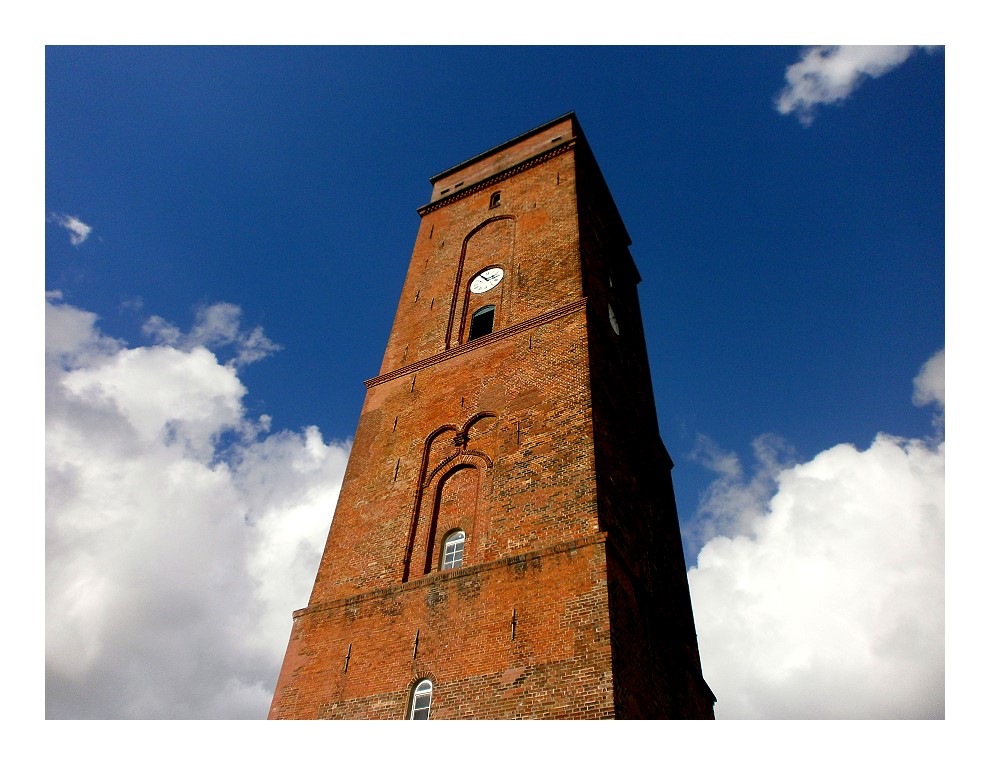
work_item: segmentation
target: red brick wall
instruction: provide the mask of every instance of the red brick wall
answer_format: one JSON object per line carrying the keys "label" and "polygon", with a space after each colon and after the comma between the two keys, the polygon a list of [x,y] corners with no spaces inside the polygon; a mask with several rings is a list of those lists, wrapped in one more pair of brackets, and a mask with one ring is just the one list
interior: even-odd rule
{"label": "red brick wall", "polygon": [[566,144],[575,136],[574,123],[567,116],[532,131],[518,138],[494,148],[432,178],[434,186],[431,202],[456,194],[460,190],[509,169],[562,143]]}
{"label": "red brick wall", "polygon": [[[437,487],[461,479],[447,475],[459,466],[477,473],[477,495],[458,514],[442,511],[434,531],[437,538],[456,526],[466,530],[465,560],[480,562],[585,536],[598,531],[590,397],[587,384],[586,330],[583,304],[547,323],[482,338],[474,349],[371,386],[368,392],[310,605],[423,576]],[[471,419],[484,412],[492,413],[468,428],[466,445],[454,445],[454,433]]]}
{"label": "red brick wall", "polygon": [[[499,265],[508,274],[501,285],[485,295],[469,297],[473,308],[492,302],[497,305],[496,330],[525,321],[583,297],[579,249],[573,154],[562,145],[556,155],[522,172],[427,210],[423,216],[381,370],[383,374],[440,353],[462,343],[464,318],[472,312],[465,309],[470,279],[484,266]],[[497,190],[501,194],[499,207],[489,208],[490,195]]]}
{"label": "red brick wall", "polygon": [[446,572],[370,593],[311,607],[296,615],[283,671],[271,710],[271,718],[403,719],[407,715],[411,690],[417,680],[428,677],[435,683],[431,719],[608,718],[613,716],[607,589],[604,540],[598,535],[541,551],[512,556],[488,564]]}

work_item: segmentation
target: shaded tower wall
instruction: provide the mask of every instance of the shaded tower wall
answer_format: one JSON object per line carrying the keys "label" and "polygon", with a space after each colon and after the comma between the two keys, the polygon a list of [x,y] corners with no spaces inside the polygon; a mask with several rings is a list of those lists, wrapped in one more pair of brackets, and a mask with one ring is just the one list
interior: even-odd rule
{"label": "shaded tower wall", "polygon": [[610,620],[617,717],[678,718],[711,717],[714,699],[702,675],[671,476],[672,461],[660,437],[637,289],[640,277],[629,251],[630,240],[597,164],[584,143],[576,147],[579,171],[577,179],[582,262],[588,306],[588,338],[600,528],[608,534]]}

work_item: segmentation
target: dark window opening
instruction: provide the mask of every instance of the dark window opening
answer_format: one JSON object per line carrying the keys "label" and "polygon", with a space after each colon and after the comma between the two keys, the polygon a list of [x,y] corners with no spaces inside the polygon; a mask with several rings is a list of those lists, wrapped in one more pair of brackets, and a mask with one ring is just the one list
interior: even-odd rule
{"label": "dark window opening", "polygon": [[468,340],[469,341],[491,333],[494,327],[495,305],[489,305],[481,308],[475,312],[472,316]]}
{"label": "dark window opening", "polygon": [[496,192],[491,195],[490,202],[490,208],[494,208],[500,205],[500,192]]}

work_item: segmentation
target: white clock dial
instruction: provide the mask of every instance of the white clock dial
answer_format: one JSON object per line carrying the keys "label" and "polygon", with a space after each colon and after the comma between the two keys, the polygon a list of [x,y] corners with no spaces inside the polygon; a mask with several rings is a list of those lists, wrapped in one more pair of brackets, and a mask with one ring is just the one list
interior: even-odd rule
{"label": "white clock dial", "polygon": [[491,267],[484,270],[473,279],[470,284],[470,292],[477,294],[484,293],[498,285],[503,278],[504,274],[503,268],[495,267]]}
{"label": "white clock dial", "polygon": [[612,328],[616,335],[620,334],[619,333],[619,325],[613,309],[611,305],[608,305],[608,315]]}

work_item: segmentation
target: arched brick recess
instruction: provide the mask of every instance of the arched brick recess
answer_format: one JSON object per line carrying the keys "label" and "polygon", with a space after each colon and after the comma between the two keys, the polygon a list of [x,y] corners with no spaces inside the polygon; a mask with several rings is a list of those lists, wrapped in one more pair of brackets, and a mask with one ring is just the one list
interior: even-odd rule
{"label": "arched brick recess", "polygon": [[[425,441],[419,487],[411,517],[403,568],[403,581],[436,570],[437,539],[453,527],[462,528],[466,533],[465,566],[480,562],[488,525],[488,505],[491,494],[491,468],[494,462],[484,449],[472,448],[472,441],[483,441],[494,432],[495,413],[481,412],[469,417],[461,427],[446,424],[436,429]],[[473,471],[469,474],[457,475],[463,471]]]}
{"label": "arched brick recess", "polygon": [[[508,325],[510,317],[506,315],[514,287],[515,257],[515,217],[504,215],[490,218],[471,231],[464,239],[448,324],[446,347],[456,346],[466,341],[468,323],[471,312],[484,305],[492,304],[496,306],[494,332]],[[497,266],[505,270],[505,276],[498,286],[480,295],[471,294],[469,287],[471,279],[488,266]]]}

